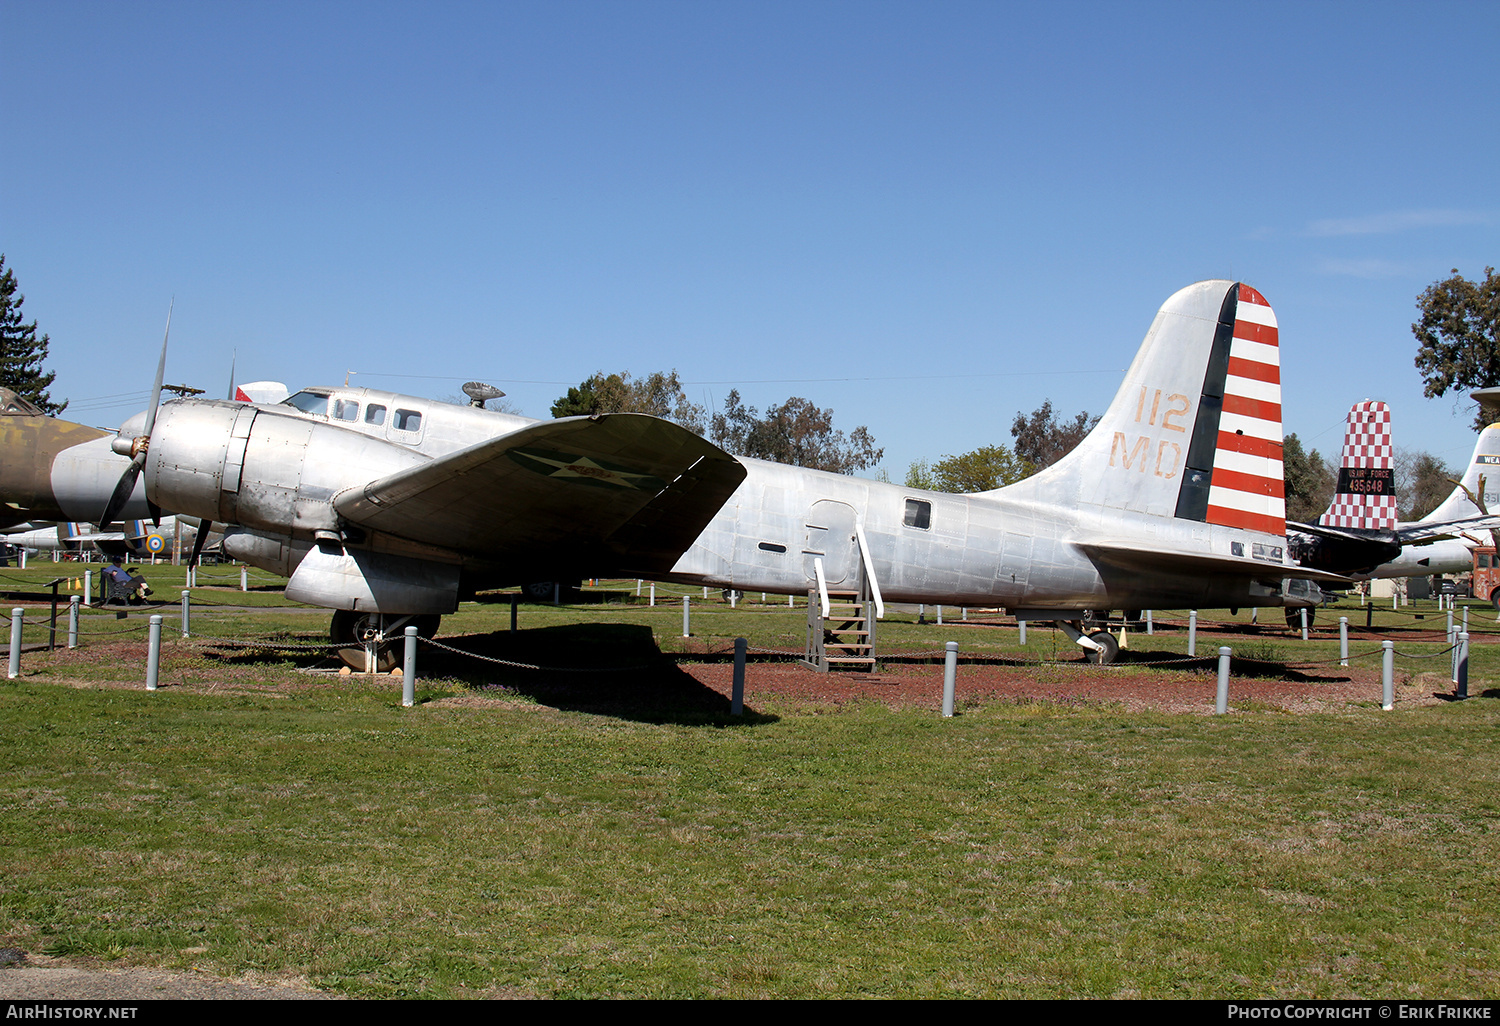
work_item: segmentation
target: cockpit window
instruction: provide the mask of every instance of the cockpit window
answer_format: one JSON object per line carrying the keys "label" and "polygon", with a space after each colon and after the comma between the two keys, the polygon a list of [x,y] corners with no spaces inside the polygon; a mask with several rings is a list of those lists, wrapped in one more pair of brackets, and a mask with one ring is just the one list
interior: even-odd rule
{"label": "cockpit window", "polygon": [[333,419],[349,422],[354,422],[358,419],[359,405],[356,401],[344,399],[336,399],[331,403],[330,414]]}
{"label": "cockpit window", "polygon": [[329,396],[325,393],[304,390],[296,393],[284,400],[284,404],[312,414],[323,415],[328,414]]}
{"label": "cockpit window", "polygon": [[0,388],[0,415],[35,416],[41,416],[45,415],[41,409],[16,394],[10,389]]}

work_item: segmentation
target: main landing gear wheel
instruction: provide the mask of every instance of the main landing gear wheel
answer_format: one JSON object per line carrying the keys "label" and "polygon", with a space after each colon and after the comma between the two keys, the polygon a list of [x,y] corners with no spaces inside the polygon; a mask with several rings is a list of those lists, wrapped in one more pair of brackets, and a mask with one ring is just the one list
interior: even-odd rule
{"label": "main landing gear wheel", "polygon": [[1117,639],[1106,630],[1100,630],[1088,635],[1089,640],[1100,646],[1098,650],[1085,649],[1085,657],[1087,662],[1106,665],[1116,662],[1119,654],[1119,645]]}
{"label": "main landing gear wheel", "polygon": [[1314,625],[1316,610],[1310,607],[1285,607],[1285,617],[1288,628],[1295,631],[1300,631],[1302,624],[1301,614],[1306,609],[1308,629],[1312,629]]}
{"label": "main landing gear wheel", "polygon": [[[439,615],[413,615],[407,616],[343,610],[336,610],[331,623],[330,636],[337,649],[337,656],[355,672],[369,672],[388,673],[400,663],[404,656],[404,627],[416,626],[421,637],[430,639],[436,635],[441,619]],[[374,640],[375,666],[369,667],[367,644]]]}

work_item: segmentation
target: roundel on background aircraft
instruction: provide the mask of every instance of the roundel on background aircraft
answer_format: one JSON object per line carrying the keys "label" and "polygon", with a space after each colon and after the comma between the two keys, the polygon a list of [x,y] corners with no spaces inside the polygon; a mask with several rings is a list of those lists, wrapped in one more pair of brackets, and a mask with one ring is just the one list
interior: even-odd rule
{"label": "roundel on background aircraft", "polygon": [[161,555],[166,549],[167,545],[167,541],[164,535],[157,531],[153,531],[145,538],[145,547],[147,551],[153,555]]}

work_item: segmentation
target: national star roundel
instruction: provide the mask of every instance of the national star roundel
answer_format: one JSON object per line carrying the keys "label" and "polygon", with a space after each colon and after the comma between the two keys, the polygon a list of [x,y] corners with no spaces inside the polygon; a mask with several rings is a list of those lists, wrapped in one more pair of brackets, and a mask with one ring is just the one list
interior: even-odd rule
{"label": "national star roundel", "polygon": [[523,448],[508,451],[507,455],[522,467],[542,475],[592,487],[636,489],[656,493],[665,488],[666,482],[657,477],[632,471],[627,467],[594,457],[577,455],[548,450]]}

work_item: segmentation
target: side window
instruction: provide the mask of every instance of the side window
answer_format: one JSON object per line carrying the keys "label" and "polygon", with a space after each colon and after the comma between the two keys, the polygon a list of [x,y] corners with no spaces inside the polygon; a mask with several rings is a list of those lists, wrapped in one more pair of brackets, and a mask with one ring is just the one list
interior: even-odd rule
{"label": "side window", "polygon": [[349,422],[355,422],[358,418],[359,404],[353,400],[337,399],[331,404],[330,413],[333,419]]}
{"label": "side window", "polygon": [[415,432],[421,428],[421,415],[418,411],[405,410],[398,408],[394,413],[393,427],[398,430]]}
{"label": "side window", "polygon": [[926,530],[931,528],[931,503],[925,500],[907,499],[905,503],[905,511],[904,522],[905,526]]}
{"label": "side window", "polygon": [[378,426],[384,424],[386,415],[386,406],[375,404],[371,404],[366,408],[365,423]]}

